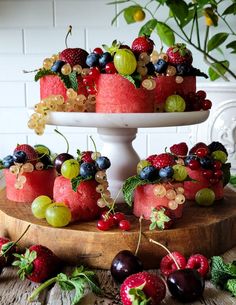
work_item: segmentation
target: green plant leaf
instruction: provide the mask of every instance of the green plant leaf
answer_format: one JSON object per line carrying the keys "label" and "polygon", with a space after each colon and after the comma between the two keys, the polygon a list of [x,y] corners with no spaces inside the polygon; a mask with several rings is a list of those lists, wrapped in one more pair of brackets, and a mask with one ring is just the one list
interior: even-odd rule
{"label": "green plant leaf", "polygon": [[236,279],[231,279],[227,281],[226,285],[226,289],[230,292],[231,292],[234,297],[236,297]]}
{"label": "green plant leaf", "polygon": [[48,75],[56,75],[58,74],[50,70],[42,68],[43,69],[39,69],[34,78],[35,81],[37,81],[41,78]]}
{"label": "green plant leaf", "polygon": [[72,72],[68,75],[71,83],[71,88],[75,91],[77,92],[78,90],[78,85],[77,76],[75,71]]}
{"label": "green plant leaf", "polygon": [[231,4],[229,7],[226,8],[222,15],[231,15],[231,14],[235,15],[236,13],[236,3]]}
{"label": "green plant leaf", "polygon": [[[211,64],[211,66],[208,70],[208,73],[211,80],[213,81],[219,78],[226,73],[226,69],[225,67],[229,68],[229,61],[225,60],[226,61],[222,61],[215,63]],[[218,71],[217,73],[214,69],[216,69]],[[212,67],[214,67],[215,68],[213,69]]]}
{"label": "green plant leaf", "polygon": [[156,29],[159,36],[161,40],[164,44],[168,46],[172,46],[175,42],[175,38],[174,33],[170,27],[164,23],[162,22],[157,22]]}
{"label": "green plant leaf", "polygon": [[124,12],[124,17],[128,25],[129,24],[137,22],[134,19],[134,15],[138,8],[139,10],[141,7],[142,6],[133,5],[135,6],[131,6],[125,9]]}
{"label": "green plant leaf", "polygon": [[188,14],[188,5],[184,2],[186,1],[180,0],[168,0],[166,3],[167,5],[170,9],[173,15],[174,16],[179,20],[181,24],[184,22],[185,18],[187,18]]}
{"label": "green plant leaf", "polygon": [[236,266],[233,261],[233,263],[225,263],[221,257],[219,256],[214,256],[212,257],[211,268],[211,280],[214,285],[217,286],[221,287],[222,289],[226,286],[225,285],[229,279],[236,279]]}
{"label": "green plant leaf", "polygon": [[151,35],[157,24],[157,20],[156,19],[152,19],[150,20],[145,24],[142,26],[139,32],[139,36],[147,35],[145,36],[151,36]]}
{"label": "green plant leaf", "polygon": [[81,178],[83,177],[79,175],[76,177],[71,179],[71,183],[72,189],[76,192],[79,185],[82,181],[84,181],[92,179],[93,178],[89,176],[88,178]]}
{"label": "green plant leaf", "polygon": [[208,43],[207,47],[208,51],[209,52],[215,49],[221,45],[223,43],[224,43],[227,38],[228,38],[229,34],[224,32],[220,32],[222,33],[218,33],[213,36],[208,42]]}
{"label": "green plant leaf", "polygon": [[118,1],[114,1],[107,3],[107,5],[111,5],[125,3],[131,1],[129,0],[116,0]]}
{"label": "green plant leaf", "polygon": [[236,40],[233,41],[226,45],[227,50],[229,48],[234,49],[230,52],[232,53],[236,53]]}

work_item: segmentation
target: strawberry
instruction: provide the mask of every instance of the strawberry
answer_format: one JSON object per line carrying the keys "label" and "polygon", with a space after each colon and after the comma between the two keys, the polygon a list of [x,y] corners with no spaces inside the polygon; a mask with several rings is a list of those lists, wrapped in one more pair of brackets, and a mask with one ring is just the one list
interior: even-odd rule
{"label": "strawberry", "polygon": [[125,280],[121,286],[120,291],[121,300],[124,305],[129,305],[136,304],[138,305],[143,304],[158,305],[165,298],[166,292],[166,287],[164,282],[159,276],[152,274],[148,272],[140,272],[132,275],[125,279]]}
{"label": "strawberry", "polygon": [[192,154],[196,154],[196,153],[199,148],[204,148],[208,149],[208,147],[205,143],[201,142],[196,143],[190,150],[189,153],[191,155]]}
{"label": "strawberry", "polygon": [[27,144],[18,144],[14,151],[14,153],[18,151],[24,151],[26,153],[28,161],[29,160],[36,160],[38,156],[38,155],[35,149],[31,146]]}
{"label": "strawberry", "polygon": [[185,63],[191,65],[193,60],[191,51],[185,47],[187,45],[180,43],[177,44],[171,47],[167,50],[168,60],[169,63],[175,65]]}
{"label": "strawberry", "polygon": [[152,211],[150,217],[151,225],[150,223],[149,229],[152,230],[156,228],[156,227],[161,230],[168,229],[172,226],[174,222],[173,218],[173,214],[171,210],[167,207],[161,206],[157,206],[156,208],[152,209]]}
{"label": "strawberry", "polygon": [[172,257],[173,255],[174,257],[180,268],[180,269],[184,269],[186,266],[186,260],[184,256],[180,253],[176,251],[171,253],[172,255],[172,256],[169,254],[163,257],[160,263],[160,269],[161,273],[163,276],[167,276],[173,272],[174,271],[178,269],[178,268],[175,262]]}
{"label": "strawberry", "polygon": [[171,153],[179,157],[183,157],[187,155],[188,149],[188,147],[186,143],[184,142],[180,142],[182,143],[172,145],[170,148]]}
{"label": "strawberry", "polygon": [[[0,238],[0,264],[4,266],[7,265],[11,264],[13,260],[13,253],[17,252],[17,248],[16,245],[11,245],[14,243],[12,242],[11,242],[9,238],[1,237]],[[4,255],[5,251],[9,251],[6,254],[5,253]],[[11,249],[7,250],[11,247]]]}
{"label": "strawberry", "polygon": [[67,48],[61,52],[59,56],[60,60],[67,62],[72,67],[75,65],[79,65],[83,68],[87,67],[86,63],[86,59],[88,55],[88,52],[83,49],[79,48]]}
{"label": "strawberry", "polygon": [[154,42],[147,36],[139,36],[141,37],[137,37],[133,42],[131,48],[133,52],[136,56],[141,55],[139,54],[146,52],[149,56],[152,52],[154,47]]}
{"label": "strawberry", "polygon": [[168,153],[164,153],[157,155],[153,155],[149,156],[146,160],[150,162],[152,165],[158,169],[165,167],[174,165],[176,163],[175,160],[174,156]]}
{"label": "strawberry", "polygon": [[51,250],[44,246],[40,245],[34,245],[27,249],[25,253],[21,255],[16,253],[15,255],[19,260],[14,261],[13,266],[19,267],[18,273],[19,277],[23,280],[26,278],[34,282],[39,283],[43,282],[53,276],[58,268],[58,264],[59,260],[55,254]]}
{"label": "strawberry", "polygon": [[190,256],[187,262],[186,268],[195,269],[200,273],[202,277],[206,277],[208,273],[209,269],[209,265],[208,260],[206,257],[201,254],[195,254]]}

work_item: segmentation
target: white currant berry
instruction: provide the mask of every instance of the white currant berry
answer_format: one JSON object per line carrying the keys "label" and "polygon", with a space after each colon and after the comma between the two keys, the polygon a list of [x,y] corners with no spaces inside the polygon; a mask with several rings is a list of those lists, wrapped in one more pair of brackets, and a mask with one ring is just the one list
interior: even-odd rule
{"label": "white currant berry", "polygon": [[177,202],[177,204],[183,204],[185,201],[185,196],[182,194],[177,194],[175,198],[175,202]]}
{"label": "white currant berry", "polygon": [[174,200],[170,200],[168,203],[168,207],[172,210],[174,210],[178,207],[178,203]]}
{"label": "white currant berry", "polygon": [[153,189],[153,192],[155,196],[160,197],[161,197],[161,198],[165,196],[167,191],[166,192],[166,188],[161,184],[157,184]]}
{"label": "white currant berry", "polygon": [[69,75],[70,74],[72,70],[70,65],[68,64],[64,64],[66,65],[63,65],[61,69],[61,73],[65,75]]}
{"label": "white currant berry", "polygon": [[176,196],[176,192],[172,189],[168,189],[170,190],[167,190],[166,195],[167,199],[172,200],[174,200]]}

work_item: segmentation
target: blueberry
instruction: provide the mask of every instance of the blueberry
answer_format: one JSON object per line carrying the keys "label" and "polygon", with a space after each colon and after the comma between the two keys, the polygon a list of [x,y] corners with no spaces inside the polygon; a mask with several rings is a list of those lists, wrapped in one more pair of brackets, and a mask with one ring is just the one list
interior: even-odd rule
{"label": "blueberry", "polygon": [[86,62],[87,66],[92,67],[100,66],[99,65],[99,61],[100,55],[95,53],[92,53],[88,55],[86,59]]}
{"label": "blueberry", "polygon": [[162,168],[159,170],[159,174],[160,178],[171,178],[173,176],[174,172],[173,168],[171,166],[167,166],[167,167]]}
{"label": "blueberry", "polygon": [[148,73],[146,74],[150,75],[154,75],[155,71],[155,67],[153,63],[151,62],[149,62],[146,66],[148,70]]}
{"label": "blueberry", "polygon": [[25,152],[23,151],[19,151],[21,150],[14,152],[13,157],[14,162],[19,163],[25,163],[27,159],[27,156]]}
{"label": "blueberry", "polygon": [[4,168],[10,168],[13,164],[14,166],[14,160],[12,155],[10,155],[6,156],[4,159],[3,157],[2,163]]}
{"label": "blueberry", "polygon": [[155,64],[154,65],[155,71],[158,73],[164,73],[166,70],[168,66],[168,64],[165,60],[161,59],[158,59],[157,63]]}
{"label": "blueberry", "polygon": [[112,61],[112,57],[110,53],[108,52],[104,52],[99,59],[99,63],[100,67],[103,67],[101,68],[105,67],[106,64]]}
{"label": "blueberry", "polygon": [[39,159],[38,161],[43,163],[44,164],[44,168],[48,168],[48,167],[52,166],[52,162],[50,156],[46,154],[39,154],[38,159]]}
{"label": "blueberry", "polygon": [[200,158],[200,163],[202,168],[207,169],[211,169],[213,165],[213,161],[212,159],[208,157],[203,157],[205,158]]}
{"label": "blueberry", "polygon": [[155,167],[151,166],[146,166],[148,167],[143,168],[140,173],[139,175],[142,180],[146,180],[153,181],[158,178],[158,171]]}
{"label": "blueberry", "polygon": [[107,157],[103,156],[102,156],[98,158],[97,157],[96,164],[100,170],[105,170],[109,168],[111,164],[109,159]]}
{"label": "blueberry", "polygon": [[51,72],[52,71],[56,73],[57,72],[61,72],[61,69],[64,64],[65,64],[67,63],[61,60],[57,60],[53,65],[51,68]]}
{"label": "blueberry", "polygon": [[85,162],[81,164],[80,169],[80,176],[81,174],[82,178],[86,178],[85,179],[90,177],[94,177],[96,172],[96,167],[94,163],[91,163]]}
{"label": "blueberry", "polygon": [[191,74],[191,66],[189,64],[183,63],[181,64],[177,64],[176,67],[176,71],[177,75],[182,75],[180,76],[189,75]]}

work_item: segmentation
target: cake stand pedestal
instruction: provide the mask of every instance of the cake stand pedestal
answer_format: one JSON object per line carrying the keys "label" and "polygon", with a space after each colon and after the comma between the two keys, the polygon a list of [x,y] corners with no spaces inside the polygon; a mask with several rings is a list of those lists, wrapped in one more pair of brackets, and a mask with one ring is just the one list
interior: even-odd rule
{"label": "cake stand pedestal", "polygon": [[49,125],[80,127],[96,127],[99,135],[103,143],[101,153],[110,159],[112,166],[108,169],[107,174],[110,190],[113,198],[117,198],[116,202],[121,204],[124,200],[122,194],[120,191],[124,181],[129,177],[136,174],[136,166],[140,159],[137,153],[134,149],[132,143],[136,136],[138,128],[165,127],[191,125],[200,123],[206,120],[209,115],[209,111],[198,111],[194,112],[168,113],[93,113],[57,112],[50,112],[47,123]]}

